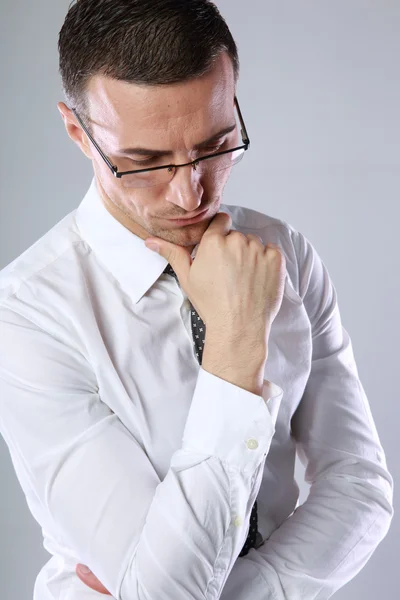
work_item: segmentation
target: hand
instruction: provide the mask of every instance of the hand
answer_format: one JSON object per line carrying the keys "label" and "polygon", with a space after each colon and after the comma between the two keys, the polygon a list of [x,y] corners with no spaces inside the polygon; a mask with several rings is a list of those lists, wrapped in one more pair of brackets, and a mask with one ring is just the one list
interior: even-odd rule
{"label": "hand", "polygon": [[283,297],[286,268],[285,258],[277,247],[265,246],[258,236],[250,234],[246,235],[238,231],[231,230],[232,218],[226,213],[218,213],[214,218],[203,235],[194,262],[188,251],[184,247],[167,242],[159,238],[146,238],[145,243],[154,240],[159,246],[159,253],[169,262],[176,273],[182,288],[206,325],[208,331],[233,331],[233,338],[249,340],[255,344],[267,346],[270,328],[280,308]]}
{"label": "hand", "polygon": [[112,595],[102,584],[96,576],[90,571],[87,573],[83,573],[80,569],[81,567],[85,567],[85,565],[78,564],[76,568],[76,573],[80,580],[86,585],[90,588],[103,594]]}

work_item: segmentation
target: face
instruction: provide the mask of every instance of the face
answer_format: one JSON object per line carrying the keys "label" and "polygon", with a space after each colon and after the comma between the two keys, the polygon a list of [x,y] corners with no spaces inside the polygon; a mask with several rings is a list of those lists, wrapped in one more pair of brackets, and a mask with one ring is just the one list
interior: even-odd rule
{"label": "face", "polygon": [[[201,156],[240,145],[241,139],[238,128],[195,152],[193,148],[223,129],[236,124],[234,103],[235,87],[233,67],[228,55],[223,52],[211,72],[204,76],[188,82],[154,87],[137,85],[96,75],[91,81],[88,90],[93,137],[119,171],[125,171],[146,168],[146,164],[138,162],[153,158],[151,154],[124,153],[120,150],[135,147],[167,152],[159,164],[183,164]],[[177,169],[171,182],[147,188],[125,188],[121,180],[115,177],[87,137],[70,109],[63,102],[58,105],[68,133],[92,162],[97,183],[104,205],[111,214],[136,235],[143,239],[154,236],[185,247],[190,251],[198,244],[213,218],[219,212],[223,190],[230,173],[230,169],[208,174],[200,174],[189,166]],[[201,220],[193,224],[179,226],[171,220],[193,216],[206,209],[207,211]]]}

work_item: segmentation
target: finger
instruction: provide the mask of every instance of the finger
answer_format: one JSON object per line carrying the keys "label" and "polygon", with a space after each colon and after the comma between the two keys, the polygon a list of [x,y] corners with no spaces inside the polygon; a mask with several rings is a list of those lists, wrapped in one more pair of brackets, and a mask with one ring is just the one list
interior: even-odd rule
{"label": "finger", "polygon": [[110,595],[111,597],[111,594],[99,580],[90,570],[86,573],[82,571],[82,567],[87,568],[85,565],[78,564],[76,568],[76,573],[79,578],[85,585],[94,590],[103,594]]}
{"label": "finger", "polygon": [[264,243],[261,237],[255,234],[246,234],[246,237],[249,239],[251,239],[261,243],[264,247]]}

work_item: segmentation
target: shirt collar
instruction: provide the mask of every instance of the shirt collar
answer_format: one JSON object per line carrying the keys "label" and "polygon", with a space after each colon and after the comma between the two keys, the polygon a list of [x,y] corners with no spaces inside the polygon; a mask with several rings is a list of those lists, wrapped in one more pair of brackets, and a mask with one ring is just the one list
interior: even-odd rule
{"label": "shirt collar", "polygon": [[[76,210],[75,219],[81,234],[98,258],[120,283],[134,303],[138,303],[163,273],[168,263],[164,257],[146,247],[143,239],[130,231],[110,214],[104,205],[97,187],[96,178],[93,177],[91,184],[81,203]],[[196,254],[198,243],[193,250],[192,257]],[[227,211],[226,207],[221,205],[220,210]]]}

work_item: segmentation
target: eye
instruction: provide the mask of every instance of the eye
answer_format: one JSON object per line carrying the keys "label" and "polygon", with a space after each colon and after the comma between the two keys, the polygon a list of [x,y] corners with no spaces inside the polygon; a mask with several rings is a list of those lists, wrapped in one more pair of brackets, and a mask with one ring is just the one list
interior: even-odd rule
{"label": "eye", "polygon": [[[133,166],[140,168],[145,168],[148,166],[155,166],[155,164],[160,157],[151,158],[139,161],[133,159],[129,159]],[[216,145],[205,147],[201,152],[206,154],[210,154],[217,151],[225,144],[227,140]]]}
{"label": "eye", "polygon": [[211,146],[204,148],[204,151],[208,153],[209,151],[210,153],[218,151],[224,144],[226,142],[222,142],[224,143],[221,143],[216,146]]}
{"label": "eye", "polygon": [[148,159],[147,159],[140,161],[138,161],[131,159],[130,160],[133,164],[139,166],[143,166],[150,165],[155,160],[152,158]]}

